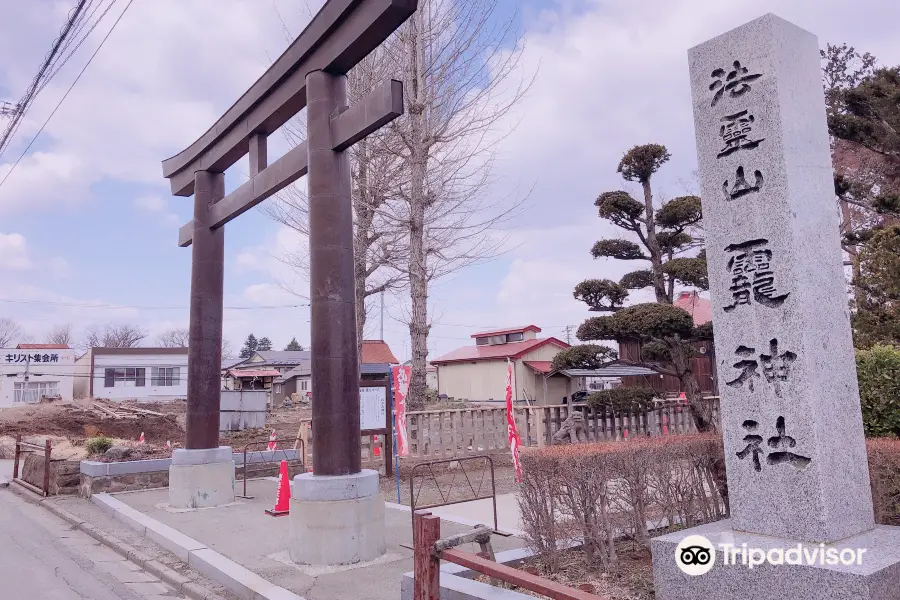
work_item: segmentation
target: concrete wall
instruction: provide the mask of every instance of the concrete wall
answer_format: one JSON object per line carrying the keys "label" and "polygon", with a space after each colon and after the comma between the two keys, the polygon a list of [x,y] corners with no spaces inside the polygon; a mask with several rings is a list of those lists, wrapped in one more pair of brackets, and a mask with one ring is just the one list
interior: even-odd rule
{"label": "concrete wall", "polygon": [[[27,385],[56,383],[55,387],[62,399],[72,400],[74,393],[75,369],[75,350],[34,350],[0,349],[0,407],[10,407],[20,405],[15,402],[15,393],[16,383]],[[40,358],[39,362],[34,360],[37,354]],[[46,356],[49,362],[42,362]]]}
{"label": "concrete wall", "polygon": [[266,411],[270,393],[265,390],[243,391],[223,391],[221,392],[220,413],[220,431],[236,431],[251,428],[258,428],[265,427]]}
{"label": "concrete wall", "polygon": [[[187,373],[188,357],[186,353],[174,354],[101,355],[94,355],[93,385],[93,397],[120,401],[124,400],[153,401],[187,398]],[[118,387],[105,387],[105,368],[145,368],[145,386],[126,385],[118,384]],[[179,378],[174,386],[152,386],[152,367],[180,367]]]}

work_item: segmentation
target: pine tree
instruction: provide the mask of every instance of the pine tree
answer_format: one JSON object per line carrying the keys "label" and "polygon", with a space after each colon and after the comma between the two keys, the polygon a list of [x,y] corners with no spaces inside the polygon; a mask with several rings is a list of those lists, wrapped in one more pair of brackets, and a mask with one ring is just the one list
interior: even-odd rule
{"label": "pine tree", "polygon": [[268,351],[272,350],[272,343],[267,336],[259,339],[256,351]]}
{"label": "pine tree", "polygon": [[247,338],[243,346],[239,355],[240,358],[247,359],[251,357],[258,349],[259,343],[254,335],[251,333]]}
{"label": "pine tree", "polygon": [[287,345],[284,349],[286,351],[302,351],[304,350],[303,346],[298,343],[295,336]]}

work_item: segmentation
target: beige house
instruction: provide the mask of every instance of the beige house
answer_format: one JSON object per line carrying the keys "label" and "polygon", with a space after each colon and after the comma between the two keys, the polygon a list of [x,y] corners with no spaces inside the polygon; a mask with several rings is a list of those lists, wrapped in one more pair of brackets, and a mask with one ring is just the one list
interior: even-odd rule
{"label": "beige house", "polygon": [[550,362],[559,351],[570,346],[554,337],[538,338],[541,329],[533,324],[528,326],[481,332],[472,335],[476,344],[458,349],[430,361],[437,369],[437,387],[439,394],[475,402],[505,400],[507,360],[513,362],[513,400],[544,404],[558,404],[566,394],[566,382],[554,382],[544,393],[544,376],[550,372]]}

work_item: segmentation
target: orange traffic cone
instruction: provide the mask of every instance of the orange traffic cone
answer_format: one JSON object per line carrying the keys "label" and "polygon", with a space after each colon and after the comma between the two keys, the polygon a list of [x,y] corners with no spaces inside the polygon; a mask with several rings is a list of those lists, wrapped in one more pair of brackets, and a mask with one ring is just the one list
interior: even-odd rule
{"label": "orange traffic cone", "polygon": [[280,516],[289,514],[290,498],[290,481],[288,475],[288,468],[286,460],[282,460],[281,463],[277,490],[276,503],[272,510],[265,510],[265,513],[274,516]]}
{"label": "orange traffic cone", "polygon": [[268,450],[273,451],[277,449],[277,438],[276,431],[273,429],[269,439],[268,446]]}
{"label": "orange traffic cone", "polygon": [[380,446],[378,446],[379,439],[377,435],[373,437],[373,453],[375,457],[379,457],[381,454],[381,450]]}
{"label": "orange traffic cone", "polygon": [[144,432],[141,432],[136,444],[141,445],[145,443],[145,437]]}

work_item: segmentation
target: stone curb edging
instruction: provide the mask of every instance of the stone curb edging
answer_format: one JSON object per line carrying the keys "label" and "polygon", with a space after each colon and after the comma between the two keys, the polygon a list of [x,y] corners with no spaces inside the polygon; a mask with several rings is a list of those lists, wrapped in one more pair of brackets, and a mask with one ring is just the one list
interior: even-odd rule
{"label": "stone curb edging", "polygon": [[91,501],[112,517],[129,526],[139,534],[155,542],[187,563],[189,567],[228,589],[236,595],[246,600],[305,600],[300,596],[274,584],[203,544],[152,518],[134,509],[107,493],[92,494]]}
{"label": "stone curb edging", "polygon": [[47,510],[129,560],[139,565],[143,569],[175,588],[177,592],[182,593],[196,600],[225,600],[223,597],[200,585],[192,582],[179,573],[131,546],[116,537],[106,533],[90,523],[57,506],[53,503],[40,500],[29,496],[27,490],[14,486],[10,486],[13,491],[27,502],[41,506]]}

